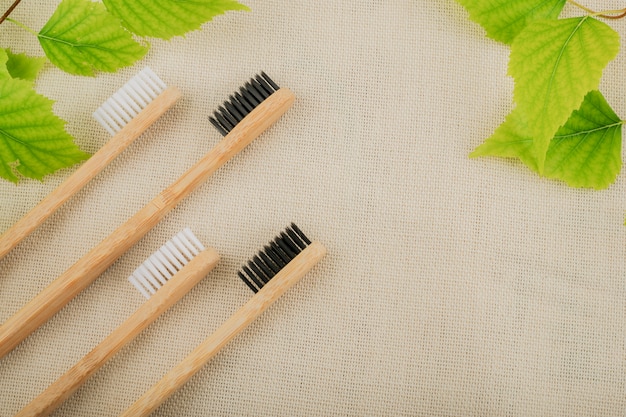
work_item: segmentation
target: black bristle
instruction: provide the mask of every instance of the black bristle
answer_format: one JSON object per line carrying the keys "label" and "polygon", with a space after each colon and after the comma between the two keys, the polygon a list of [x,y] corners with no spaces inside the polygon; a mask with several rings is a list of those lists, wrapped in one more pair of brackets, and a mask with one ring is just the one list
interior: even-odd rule
{"label": "black bristle", "polygon": [[239,92],[245,101],[247,103],[254,108],[259,104],[259,102],[255,97],[247,88],[247,86],[245,86],[241,88]]}
{"label": "black bristle", "polygon": [[225,136],[249,113],[272,94],[280,88],[264,71],[252,78],[243,85],[238,91],[231,95],[227,101],[215,111],[209,119],[215,128],[224,136]]}
{"label": "black bristle", "polygon": [[293,223],[282,232],[266,246],[246,264],[238,274],[241,279],[256,293],[284,267],[304,249],[308,246],[311,242],[297,226]]}
{"label": "black bristle", "polygon": [[233,128],[235,124],[230,123],[221,113],[215,113],[215,117],[220,124],[222,126],[228,131],[229,131]]}
{"label": "black bristle", "polygon": [[253,84],[257,91],[261,96],[265,98],[269,96],[273,91],[273,90],[265,81],[261,76],[257,75],[252,81]]}
{"label": "black bristle", "polygon": [[241,121],[245,115],[243,114],[247,114],[246,110],[231,94],[230,99],[230,100],[224,103],[224,105],[229,111],[237,120],[237,121]]}
{"label": "black bristle", "polygon": [[275,274],[275,272],[265,264],[258,255],[252,259],[252,261],[263,273],[266,278],[267,276],[267,281],[272,278]]}
{"label": "black bristle", "polygon": [[[218,107],[220,114],[224,120],[225,120],[229,123],[234,127],[239,121],[232,113],[223,106]],[[217,119],[221,121],[219,118]]]}
{"label": "black bristle", "polygon": [[254,108],[254,106],[247,101],[239,92],[236,92],[233,94],[234,98],[233,102],[238,103],[242,108],[242,114],[246,115],[247,113],[251,112]]}
{"label": "black bristle", "polygon": [[275,91],[279,89],[279,87],[266,73],[262,71],[261,74],[261,75]]}
{"label": "black bristle", "polygon": [[254,96],[254,97],[260,104],[264,99],[265,101],[265,94],[263,93],[263,89],[261,89],[258,82],[253,78],[248,82],[246,84],[249,93]]}
{"label": "black bristle", "polygon": [[278,268],[279,270],[283,267],[288,263],[288,259],[286,262],[281,255],[274,249],[273,245],[267,245],[264,249],[266,250],[262,253],[264,253],[273,261]]}
{"label": "black bristle", "polygon": [[277,239],[276,242],[285,253],[292,258],[296,256],[299,252],[299,249],[283,231],[280,235],[280,239]]}
{"label": "black bristle", "polygon": [[248,261],[248,266],[253,273],[255,274],[258,279],[262,284],[262,285],[266,284],[269,280],[269,277],[265,276],[264,272],[252,261]]}
{"label": "black bristle", "polygon": [[270,258],[266,252],[260,251],[259,256],[267,266],[271,269],[273,274],[274,274],[280,271],[281,267],[279,267],[277,263],[272,259]]}
{"label": "black bristle", "polygon": [[291,259],[291,257],[274,241],[270,243],[270,247],[271,253],[276,254],[274,255],[278,257],[283,264],[283,268]]}
{"label": "black bristle", "polygon": [[263,91],[268,96],[272,94],[274,90],[273,89],[265,80],[261,75],[256,75],[255,79],[260,87]]}
{"label": "black bristle", "polygon": [[291,239],[298,247],[301,251],[303,249],[307,246],[306,245],[300,238],[293,229],[289,228],[286,231],[288,235]]}
{"label": "black bristle", "polygon": [[243,282],[247,284],[250,289],[254,292],[258,292],[258,288],[252,283],[248,277],[241,272],[238,272],[238,275]]}
{"label": "black bristle", "polygon": [[311,242],[307,237],[299,228],[295,223],[291,223],[290,228],[294,231],[296,232],[303,242],[307,245],[311,244]]}
{"label": "black bristle", "polygon": [[264,286],[264,282],[260,281],[253,271],[249,270],[251,269],[246,266],[243,266],[242,269],[243,273],[247,276],[251,283],[253,283],[257,288],[258,289],[262,288]]}
{"label": "black bristle", "polygon": [[218,131],[224,136],[228,135],[228,131],[222,127],[222,125],[213,117],[209,117],[209,120]]}

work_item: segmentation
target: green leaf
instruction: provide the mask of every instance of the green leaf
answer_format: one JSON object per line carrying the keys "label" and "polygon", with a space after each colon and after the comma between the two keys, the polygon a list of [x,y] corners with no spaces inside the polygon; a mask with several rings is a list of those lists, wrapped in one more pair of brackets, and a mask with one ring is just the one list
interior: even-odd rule
{"label": "green leaf", "polygon": [[588,94],[579,110],[575,111],[564,126],[560,128],[551,143],[546,156],[545,173],[547,177],[561,179],[573,187],[582,187],[600,189],[606,188],[614,182],[621,169],[622,120],[616,115],[599,91],[593,91]]}
{"label": "green leaf", "polygon": [[533,137],[533,151],[539,171],[543,173],[546,154],[551,140],[560,126],[565,123],[573,111],[579,107],[588,92],[597,88],[604,68],[619,52],[619,35],[607,25],[593,18],[586,16],[579,18],[537,21],[528,25],[515,39],[512,44],[509,68],[509,74],[515,78],[514,96],[517,106],[525,117],[529,137]]}
{"label": "green leaf", "polygon": [[527,24],[535,20],[548,19],[557,19],[567,0],[458,0],[456,1],[466,8],[470,14],[470,18],[482,26],[490,38],[508,44],[525,28]]}
{"label": "green leaf", "polygon": [[52,111],[52,101],[36,93],[32,87],[32,83],[22,80],[5,77],[0,79],[0,177],[17,183],[19,179],[15,171],[26,177],[42,180],[44,176],[62,168],[68,167],[89,157],[74,144],[73,139],[64,129],[65,122],[58,118]]}
{"label": "green leaf", "polygon": [[508,158],[518,158],[534,171],[538,172],[537,162],[532,152],[532,138],[526,134],[528,127],[522,114],[517,107],[507,117],[504,122],[496,130],[493,135],[475,149],[469,156],[473,158],[483,156],[496,156]]}
{"label": "green leaf", "polygon": [[9,49],[5,50],[8,58],[6,65],[8,71],[13,78],[17,78],[29,81],[34,81],[47,60],[43,57],[31,57],[24,54],[15,54]]}
{"label": "green leaf", "polygon": [[[558,130],[551,142],[546,155],[544,176],[565,181],[569,186],[599,189],[605,189],[614,182],[621,169],[622,120],[616,115],[599,91],[595,90],[586,95],[580,108],[572,113],[565,125]],[[517,157],[533,170],[538,171],[537,163],[533,155],[532,148],[533,140],[526,134],[527,126],[519,109],[514,109],[496,132],[473,152],[469,157],[486,156]]]}
{"label": "green leaf", "polygon": [[169,39],[175,36],[180,36],[190,31],[199,29],[202,24],[209,21],[216,16],[232,10],[249,10],[248,7],[233,0],[103,0],[108,10],[123,21],[125,26],[131,31],[141,36],[154,37],[165,39]]}
{"label": "green leaf", "polygon": [[138,43],[133,39],[132,34],[123,28],[119,20],[111,15],[102,4],[86,0],[63,0],[59,5],[50,19],[38,34],[39,41],[46,55],[51,62],[63,70],[72,74],[94,76],[94,69],[113,73],[118,69],[132,64],[145,55],[149,48]]}
{"label": "green leaf", "polygon": [[9,72],[7,67],[7,63],[9,58],[6,50],[0,48],[0,79],[8,78],[12,78],[10,73]]}

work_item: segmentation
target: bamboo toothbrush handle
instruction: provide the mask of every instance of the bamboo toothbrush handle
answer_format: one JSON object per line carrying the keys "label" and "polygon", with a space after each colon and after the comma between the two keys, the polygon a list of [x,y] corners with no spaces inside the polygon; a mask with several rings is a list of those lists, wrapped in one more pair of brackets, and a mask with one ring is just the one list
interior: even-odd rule
{"label": "bamboo toothbrush handle", "polygon": [[99,173],[164,113],[176,103],[181,96],[180,91],[173,86],[164,91],[150,103],[135,117],[93,155],[79,167],[76,171],[3,234],[0,238],[0,258],[2,258],[45,221],[51,215]]}
{"label": "bamboo toothbrush handle", "polygon": [[217,252],[213,249],[209,248],[197,255],[154,294],[125,321],[98,345],[16,415],[20,417],[33,416],[47,416],[69,397],[110,358],[168,309],[186,294],[215,266],[219,259]]}
{"label": "bamboo toothbrush handle", "polygon": [[133,405],[120,415],[120,417],[132,417],[147,416],[152,412],[173,393],[182,386],[212,358],[219,352],[221,348],[259,316],[287,290],[302,278],[326,253],[324,246],[318,242],[313,242],[292,260],[257,293],[182,361],[168,372],[163,378],[136,401]]}
{"label": "bamboo toothbrush handle", "polygon": [[128,221],[117,229],[45,288],[4,323],[0,328],[0,358],[7,354],[29,335],[59,311],[79,293],[89,285],[126,251],[142,237],[162,218],[161,212],[154,204],[149,203]]}
{"label": "bamboo toothbrush handle", "polygon": [[282,88],[271,95],[253,110],[211,151],[172,185],[166,189],[49,285],[0,327],[0,359],[7,354],[29,335],[60,310],[79,293],[88,286],[118,258],[155,226],[180,201],[194,190],[204,180],[231,157],[248,144],[280,117],[293,104],[294,96],[289,90]]}

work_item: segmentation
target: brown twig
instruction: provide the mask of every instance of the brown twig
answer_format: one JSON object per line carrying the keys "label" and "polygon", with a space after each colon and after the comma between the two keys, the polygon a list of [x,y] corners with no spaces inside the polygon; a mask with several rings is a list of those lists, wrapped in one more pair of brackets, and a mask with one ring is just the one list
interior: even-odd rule
{"label": "brown twig", "polygon": [[603,14],[599,16],[605,18],[610,19],[620,19],[626,17],[626,10],[623,11],[623,12],[617,15],[607,15]]}
{"label": "brown twig", "polygon": [[579,3],[574,0],[568,0],[569,3],[585,11],[591,15],[591,16],[595,16],[608,19],[620,19],[626,17],[626,8],[617,10],[611,10],[596,12]]}
{"label": "brown twig", "polygon": [[14,2],[9,8],[0,18],[0,24],[4,22],[8,17],[21,1],[22,0],[15,0]]}

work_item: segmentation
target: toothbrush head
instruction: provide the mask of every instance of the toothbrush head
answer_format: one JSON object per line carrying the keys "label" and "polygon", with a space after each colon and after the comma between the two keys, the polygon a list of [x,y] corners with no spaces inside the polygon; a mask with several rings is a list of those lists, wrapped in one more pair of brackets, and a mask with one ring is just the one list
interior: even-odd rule
{"label": "toothbrush head", "polygon": [[147,298],[154,294],[170,279],[196,256],[205,249],[204,245],[199,241],[190,229],[186,228],[176,235],[155,252],[130,275],[129,280],[133,286]]}
{"label": "toothbrush head", "polygon": [[304,233],[293,223],[267,245],[245,265],[242,268],[238,275],[251,290],[256,293],[276,275],[283,268],[311,243]]}
{"label": "toothbrush head", "polygon": [[227,101],[215,111],[209,119],[215,128],[224,136],[225,136],[248,114],[272,94],[280,88],[265,72],[261,72],[243,85],[238,91],[231,95]]}
{"label": "toothbrush head", "polygon": [[150,68],[146,67],[130,80],[108,99],[93,113],[93,117],[113,136],[118,132],[168,87]]}

